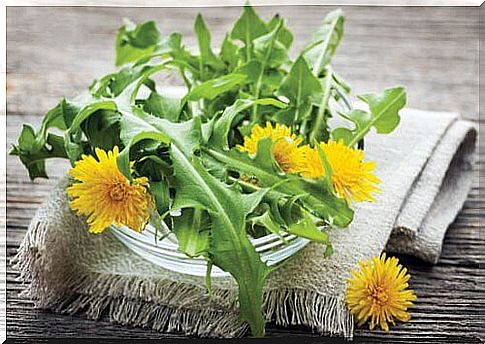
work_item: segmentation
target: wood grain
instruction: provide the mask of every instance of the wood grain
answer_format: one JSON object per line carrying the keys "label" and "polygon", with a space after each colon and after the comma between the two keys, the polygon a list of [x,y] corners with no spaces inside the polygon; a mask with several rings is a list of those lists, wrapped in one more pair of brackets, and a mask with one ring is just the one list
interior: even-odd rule
{"label": "wood grain", "polygon": [[[346,34],[335,61],[335,69],[353,85],[355,92],[374,91],[396,84],[406,85],[409,93],[409,105],[417,108],[460,112],[467,118],[478,122],[478,11],[472,8],[416,8],[344,7],[347,17]],[[72,97],[87,87],[93,79],[113,70],[114,53],[113,38],[124,16],[135,20],[156,19],[163,34],[176,30],[185,34],[188,46],[195,42],[192,32],[193,19],[198,11],[202,11],[212,31],[214,44],[219,44],[225,32],[240,12],[239,8],[159,8],[155,9],[125,8],[7,8],[7,145],[15,142],[23,122],[39,125],[42,115],[62,97]],[[401,324],[388,333],[358,329],[356,335],[357,342],[478,343],[485,338],[485,271],[483,267],[485,240],[479,234],[485,202],[479,197],[485,187],[479,183],[485,161],[485,155],[479,154],[473,187],[462,211],[448,231],[438,266],[430,266],[410,257],[400,257],[412,274],[412,285],[419,297],[409,323]],[[18,272],[10,263],[36,209],[69,166],[65,161],[50,162],[48,166],[49,180],[29,181],[27,173],[16,158],[8,156],[7,161],[7,335],[14,337],[69,337],[176,338],[176,334],[161,334],[151,330],[121,326],[106,321],[94,322],[80,316],[70,317],[34,309],[33,303],[20,295],[24,287],[18,280]],[[276,11],[284,15],[295,34],[295,48],[301,48],[327,12],[334,7],[312,6],[260,7],[261,14],[267,18]],[[283,329],[270,326],[268,335],[275,337],[318,337],[303,327]]]}

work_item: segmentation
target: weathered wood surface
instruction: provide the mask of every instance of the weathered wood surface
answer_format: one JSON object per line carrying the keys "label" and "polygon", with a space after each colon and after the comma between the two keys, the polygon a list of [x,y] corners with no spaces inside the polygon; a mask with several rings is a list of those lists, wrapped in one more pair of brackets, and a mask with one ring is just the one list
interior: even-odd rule
{"label": "weathered wood surface", "polygon": [[[335,61],[335,69],[353,85],[356,92],[378,90],[398,83],[406,86],[409,93],[409,105],[417,108],[460,112],[467,118],[478,122],[478,10],[471,8],[408,8],[346,7],[347,19],[346,34]],[[218,44],[240,10],[236,8],[182,9],[88,8],[7,8],[7,145],[15,141],[23,122],[38,124],[42,114],[63,97],[71,97],[87,87],[93,79],[113,70],[114,53],[113,44],[115,32],[124,17],[135,20],[154,19],[158,21],[163,34],[176,30],[185,34],[187,44],[195,43],[192,31],[193,19],[198,11],[203,12],[212,31],[214,44]],[[479,166],[482,170],[485,156],[480,154],[473,188],[462,211],[447,233],[441,260],[433,267],[411,258],[401,257],[413,275],[412,284],[419,298],[409,323],[399,325],[389,333],[360,329],[356,331],[357,340],[364,342],[478,342],[485,337],[485,272],[482,265],[485,247],[485,240],[479,233],[484,201],[479,197],[484,187],[479,185]],[[16,279],[19,273],[9,264],[35,211],[57,179],[65,173],[68,165],[61,161],[49,163],[50,180],[29,181],[26,172],[15,157],[7,157],[7,335],[18,337],[99,337],[146,338],[175,337],[144,329],[124,327],[104,322],[93,322],[81,317],[68,317],[34,309],[32,302],[18,295],[25,288]],[[331,7],[300,7],[261,8],[260,12],[267,18],[276,10],[284,16],[295,33],[295,47],[300,48]],[[300,328],[285,329],[270,327],[268,336],[313,336],[309,330]]]}

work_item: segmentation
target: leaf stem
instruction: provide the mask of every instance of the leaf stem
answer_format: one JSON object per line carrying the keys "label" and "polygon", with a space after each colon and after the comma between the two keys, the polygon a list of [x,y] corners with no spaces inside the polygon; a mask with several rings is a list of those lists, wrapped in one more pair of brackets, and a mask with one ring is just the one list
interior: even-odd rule
{"label": "leaf stem", "polygon": [[[283,21],[280,21],[274,32],[274,37],[270,41],[270,43],[266,52],[263,60],[261,64],[261,68],[256,85],[255,94],[255,99],[259,99],[264,72],[268,61],[274,46],[278,33],[282,26]],[[256,103],[253,107],[251,121],[253,124],[259,122],[259,117],[257,113],[258,104]]]}
{"label": "leaf stem", "polygon": [[332,82],[332,75],[333,71],[330,65],[327,69],[327,74],[325,78],[325,86],[324,91],[315,122],[309,136],[309,141],[312,142],[317,138],[317,134],[320,130],[320,126],[321,126],[324,119],[325,112],[328,106],[328,100],[329,100]]}

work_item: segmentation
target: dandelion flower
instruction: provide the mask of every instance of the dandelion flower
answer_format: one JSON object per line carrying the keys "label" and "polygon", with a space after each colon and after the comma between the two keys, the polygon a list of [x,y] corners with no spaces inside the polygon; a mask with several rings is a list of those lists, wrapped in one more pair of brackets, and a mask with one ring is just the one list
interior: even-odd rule
{"label": "dandelion flower", "polygon": [[149,210],[153,205],[153,201],[147,189],[148,181],[147,177],[136,178],[131,182],[119,171],[116,160],[119,151],[117,146],[112,151],[106,152],[102,149],[96,148],[97,161],[93,156],[83,156],[70,171],[70,175],[76,180],[66,191],[71,198],[70,206],[77,214],[87,216],[87,221],[89,225],[89,231],[93,233],[101,233],[109,226],[113,224],[117,226],[125,225],[137,231],[141,231],[149,218]]}
{"label": "dandelion flower", "polygon": [[384,252],[380,258],[375,256],[372,260],[367,260],[359,263],[360,267],[360,271],[356,270],[352,271],[352,276],[348,281],[348,288],[346,297],[346,301],[351,313],[355,316],[359,326],[370,320],[369,326],[372,331],[378,324],[385,331],[389,330],[388,322],[394,325],[396,320],[401,321],[408,321],[410,317],[407,309],[413,305],[412,301],[416,300],[416,296],[413,290],[408,289],[408,282],[411,276],[407,273],[407,269],[398,264],[398,259],[394,257],[388,259]]}
{"label": "dandelion flower", "polygon": [[[375,162],[364,162],[364,151],[346,146],[342,141],[337,142],[331,140],[326,143],[322,142],[320,145],[332,170],[332,183],[337,194],[348,202],[352,199],[357,202],[366,201],[374,201],[373,192],[377,192],[380,189],[376,186],[381,182],[373,173],[375,166]],[[313,148],[307,146],[302,147],[304,157],[303,162],[298,170],[304,177],[311,178],[318,178],[325,175],[325,170],[318,151],[317,147]]]}
{"label": "dandelion flower", "polygon": [[238,149],[251,155],[256,154],[258,143],[261,139],[269,137],[274,144],[273,147],[273,156],[280,167],[284,172],[291,173],[297,172],[298,160],[302,158],[301,154],[298,148],[303,139],[291,133],[291,129],[284,125],[277,124],[274,126],[268,121],[265,128],[258,125],[253,126],[250,136],[244,136],[244,145],[237,145]]}

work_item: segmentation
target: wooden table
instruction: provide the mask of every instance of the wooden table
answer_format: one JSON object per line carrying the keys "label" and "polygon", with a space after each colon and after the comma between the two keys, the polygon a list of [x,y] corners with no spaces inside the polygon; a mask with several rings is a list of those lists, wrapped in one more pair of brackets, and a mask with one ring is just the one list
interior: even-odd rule
{"label": "wooden table", "polygon": [[[347,16],[346,35],[335,60],[335,69],[354,86],[354,92],[377,91],[396,84],[407,86],[410,107],[434,110],[457,111],[473,121],[478,121],[478,8],[420,8],[344,7]],[[195,43],[192,31],[194,16],[199,10],[204,14],[213,34],[213,42],[219,45],[225,32],[240,12],[239,8],[178,9],[103,8],[7,8],[7,144],[15,142],[23,122],[39,124],[41,116],[62,97],[72,97],[88,86],[93,79],[113,70],[115,33],[124,17],[137,21],[154,18],[159,24],[163,35],[175,30],[183,33],[188,45]],[[479,168],[485,161],[480,154],[474,185],[461,213],[448,231],[440,261],[435,267],[410,258],[401,257],[413,276],[412,285],[419,298],[409,323],[399,325],[389,333],[357,329],[356,337],[359,341],[400,342],[457,342],[472,343],[484,338],[485,271],[479,266],[484,257],[485,239],[479,237],[481,211],[485,204],[480,197]],[[48,169],[51,179],[32,182],[16,157],[7,157],[7,330],[10,337],[98,337],[147,338],[174,337],[149,330],[115,325],[105,321],[93,322],[81,317],[62,316],[34,309],[32,302],[18,295],[25,288],[16,280],[18,272],[10,263],[36,209],[59,177],[66,172],[67,162],[49,162]],[[300,49],[331,7],[268,7],[258,9],[266,19],[277,10],[285,17],[295,34],[295,48]],[[268,336],[313,336],[309,330],[300,328],[284,329],[270,327]]]}

